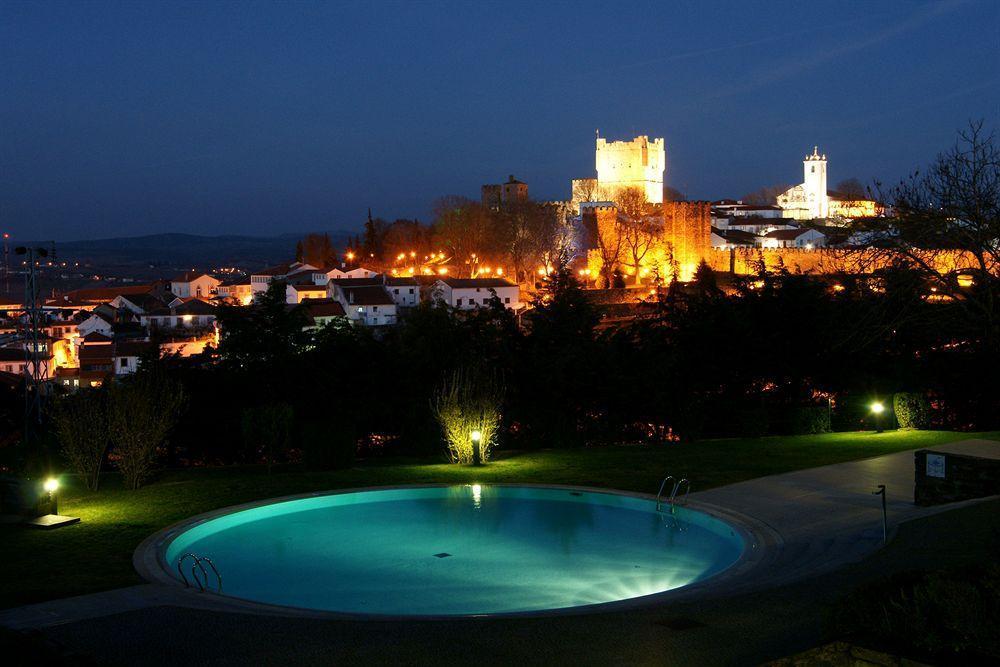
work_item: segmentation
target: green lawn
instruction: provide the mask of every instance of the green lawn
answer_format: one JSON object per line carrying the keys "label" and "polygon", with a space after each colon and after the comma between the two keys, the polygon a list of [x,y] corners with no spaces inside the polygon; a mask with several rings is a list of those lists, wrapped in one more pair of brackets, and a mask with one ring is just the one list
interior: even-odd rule
{"label": "green lawn", "polygon": [[166,525],[205,511],[264,498],[329,489],[384,485],[425,483],[512,482],[574,484],[655,493],[659,480],[667,474],[691,478],[695,491],[755,477],[945,443],[972,437],[1000,439],[1000,432],[981,434],[917,431],[898,431],[882,433],[839,433],[822,435],[705,441],[680,445],[588,448],[584,450],[551,450],[511,454],[480,468],[411,461],[363,463],[349,470],[322,473],[288,469],[269,474],[262,468],[218,468],[166,471],[153,483],[137,491],[124,491],[113,474],[105,477],[101,491],[92,494],[74,485],[72,477],[63,477],[59,503],[60,513],[81,517],[82,523],[49,532],[8,525],[0,527],[0,608],[107,589],[141,582],[131,565],[132,552],[143,539]]}

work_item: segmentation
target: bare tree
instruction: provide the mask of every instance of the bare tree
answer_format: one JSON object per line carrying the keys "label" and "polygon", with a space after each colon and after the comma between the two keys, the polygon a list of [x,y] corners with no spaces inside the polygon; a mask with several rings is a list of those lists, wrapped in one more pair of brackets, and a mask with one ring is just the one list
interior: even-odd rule
{"label": "bare tree", "polygon": [[108,416],[108,429],[118,468],[122,472],[124,484],[127,489],[137,489],[147,480],[154,470],[157,452],[177,419],[185,400],[180,383],[154,373],[148,373],[141,370],[132,377],[114,384],[109,391]]}
{"label": "bare tree", "polygon": [[850,178],[838,182],[835,188],[836,192],[850,200],[864,200],[868,195],[867,190],[863,183],[858,178]]}
{"label": "bare tree", "polygon": [[641,284],[641,264],[655,241],[655,236],[658,226],[655,218],[650,215],[650,207],[646,200],[645,194],[640,188],[628,187],[621,190],[618,195],[619,214],[622,231],[622,239],[625,253],[634,271],[636,285]]}
{"label": "bare tree", "polygon": [[993,134],[985,131],[981,120],[961,131],[955,146],[935,160],[924,174],[916,173],[896,186],[885,190],[876,185],[881,205],[893,213],[889,216],[865,220],[857,224],[856,233],[862,235],[865,246],[850,253],[856,268],[863,270],[893,265],[915,271],[938,294],[958,305],[972,331],[979,331],[990,350],[1000,346],[998,291],[1000,287],[1000,153]]}
{"label": "bare tree", "polygon": [[106,396],[103,389],[92,389],[61,398],[53,404],[52,416],[55,432],[61,447],[61,451],[75,471],[83,478],[87,488],[93,491],[98,489],[101,471],[108,449],[108,428]]}
{"label": "bare tree", "polygon": [[472,277],[476,277],[478,270],[478,259],[482,257],[490,257],[497,259],[504,254],[503,240],[498,218],[494,213],[477,202],[458,198],[444,198],[436,204],[437,218],[434,225],[434,236],[437,246],[445,249],[454,259],[456,263],[464,262],[469,265],[469,272]]}
{"label": "bare tree", "polygon": [[775,184],[777,185],[767,186],[746,195],[741,199],[748,204],[763,205],[772,205],[776,203],[777,197],[785,192],[793,186],[787,184]]}

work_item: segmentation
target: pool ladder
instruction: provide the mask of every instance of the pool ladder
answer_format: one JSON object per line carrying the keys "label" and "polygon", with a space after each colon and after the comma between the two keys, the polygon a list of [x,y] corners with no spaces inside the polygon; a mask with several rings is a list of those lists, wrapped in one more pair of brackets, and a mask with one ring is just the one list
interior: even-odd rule
{"label": "pool ladder", "polygon": [[[183,571],[182,565],[188,558],[192,558],[191,574],[193,581],[198,585],[200,592],[204,592],[209,582],[208,572],[204,565],[206,563],[215,575],[217,586],[216,592],[222,593],[223,588],[221,575],[211,559],[205,556],[199,556],[191,552],[187,552],[177,561],[177,569],[186,587],[190,587],[191,584]],[[200,579],[198,573],[199,569],[201,573]]]}
{"label": "pool ladder", "polygon": [[[674,482],[669,495],[666,499],[666,503],[671,505],[671,512],[676,504],[686,504],[688,494],[690,493],[690,482],[687,478],[683,478],[678,481],[672,476],[667,476],[662,481],[656,499],[656,511],[661,511],[664,500],[664,492],[669,482]],[[678,494],[682,488],[684,491],[683,495],[678,499]]]}

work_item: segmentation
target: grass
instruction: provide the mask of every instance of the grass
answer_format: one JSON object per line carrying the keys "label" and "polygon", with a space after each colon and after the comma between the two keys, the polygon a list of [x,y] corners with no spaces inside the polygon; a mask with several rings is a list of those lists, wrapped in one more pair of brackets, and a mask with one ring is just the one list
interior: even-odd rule
{"label": "grass", "polygon": [[665,473],[692,478],[695,491],[756,477],[924,447],[974,437],[1000,439],[1000,432],[975,434],[935,431],[891,431],[883,433],[839,433],[819,435],[717,440],[682,445],[594,447],[583,450],[545,450],[510,454],[480,468],[416,461],[381,461],[361,464],[344,471],[312,472],[289,468],[268,474],[263,468],[207,468],[164,471],[155,482],[136,491],[125,491],[115,475],[105,476],[101,490],[93,494],[75,485],[73,477],[65,476],[59,499],[60,513],[81,517],[82,523],[48,532],[9,525],[0,526],[0,607],[7,607],[141,583],[131,564],[132,552],[143,539],[169,524],[208,510],[270,497],[330,489],[401,484],[493,482],[552,483],[602,487],[652,493]]}

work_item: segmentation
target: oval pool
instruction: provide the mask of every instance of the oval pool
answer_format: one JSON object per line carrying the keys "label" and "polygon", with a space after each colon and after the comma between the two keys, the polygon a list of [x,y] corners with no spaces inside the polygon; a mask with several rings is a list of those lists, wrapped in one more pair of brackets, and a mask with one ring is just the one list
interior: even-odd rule
{"label": "oval pool", "polygon": [[[654,502],[646,498],[568,488],[492,485],[465,485],[357,491],[278,501],[209,518],[171,535],[159,548],[160,564],[177,579],[177,561],[189,552],[212,558],[222,576],[225,595],[256,602],[322,611],[398,616],[495,614],[564,609],[629,599],[672,590],[716,575],[740,560],[746,540],[730,524],[700,511],[678,507],[674,513],[656,511]],[[190,578],[190,558],[183,567]]]}

